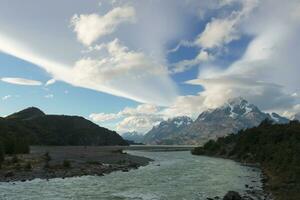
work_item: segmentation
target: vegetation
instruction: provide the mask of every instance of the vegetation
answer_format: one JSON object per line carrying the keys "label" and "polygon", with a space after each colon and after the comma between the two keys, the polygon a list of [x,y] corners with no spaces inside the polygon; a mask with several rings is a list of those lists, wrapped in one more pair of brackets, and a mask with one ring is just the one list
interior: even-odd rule
{"label": "vegetation", "polygon": [[45,114],[37,108],[29,108],[13,114],[4,118],[0,118],[0,140],[2,136],[6,153],[10,154],[27,152],[29,151],[28,144],[35,145],[109,145],[127,145],[129,144],[125,141],[115,132],[99,126],[81,117],[75,116],[53,115],[47,115]]}
{"label": "vegetation", "polygon": [[66,168],[70,168],[71,166],[71,162],[68,160],[64,160],[63,163],[63,167]]}
{"label": "vegetation", "polygon": [[1,169],[1,165],[4,160],[4,154],[5,154],[4,150],[4,146],[2,142],[0,140],[0,167]]}
{"label": "vegetation", "polygon": [[197,147],[191,152],[196,155],[203,155],[216,156],[234,159],[242,162],[255,163],[260,163],[264,172],[266,173],[269,178],[267,189],[269,189],[278,200],[296,200],[300,199],[300,192],[299,194],[300,186],[300,123],[297,121],[292,121],[288,124],[273,124],[269,121],[265,120],[257,127],[241,131],[237,134],[233,134],[220,138],[215,141],[212,140],[208,142],[202,147]]}
{"label": "vegetation", "polygon": [[23,127],[21,123],[15,123],[14,121],[3,119],[5,118],[0,118],[0,138],[2,149],[5,154],[22,154],[29,153],[30,150],[29,145],[30,142],[29,137],[29,133],[27,129]]}

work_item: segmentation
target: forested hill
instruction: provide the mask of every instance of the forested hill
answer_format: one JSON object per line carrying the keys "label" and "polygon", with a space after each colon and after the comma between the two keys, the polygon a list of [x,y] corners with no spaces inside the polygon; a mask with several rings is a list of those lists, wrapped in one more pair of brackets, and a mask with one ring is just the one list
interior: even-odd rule
{"label": "forested hill", "polygon": [[37,108],[32,107],[13,114],[4,118],[0,118],[0,142],[4,145],[6,153],[15,153],[22,152],[23,146],[19,151],[20,144],[41,145],[128,145],[124,139],[115,132],[99,126],[84,118],[76,116],[54,115],[47,115]]}
{"label": "forested hill", "polygon": [[226,137],[222,137],[215,141],[211,140],[202,147],[197,147],[191,152],[196,155],[202,155],[215,156],[234,159],[242,162],[253,163],[260,163],[263,170],[269,178],[269,180],[266,185],[267,189],[269,189],[278,200],[300,200],[300,123],[297,121],[292,121],[288,124],[273,124],[269,121],[265,120],[257,127],[241,131],[237,134],[233,134]]}

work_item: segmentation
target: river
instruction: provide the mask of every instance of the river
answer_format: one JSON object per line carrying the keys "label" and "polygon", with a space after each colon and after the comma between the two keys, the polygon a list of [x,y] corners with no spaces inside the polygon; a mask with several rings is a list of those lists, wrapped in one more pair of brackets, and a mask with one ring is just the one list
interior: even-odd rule
{"label": "river", "polygon": [[63,200],[67,199],[82,200],[203,200],[217,196],[223,197],[227,191],[232,190],[236,191],[242,194],[246,193],[246,185],[256,190],[261,190],[261,186],[260,177],[261,173],[259,169],[244,166],[230,160],[200,156],[192,156],[189,151],[169,152],[133,151],[128,151],[128,153],[140,156],[144,156],[156,160],[147,166],[127,172],[115,172],[101,177],[91,176],[78,177],[62,179],[58,178],[47,181],[38,179],[32,181],[9,183],[0,183],[0,200]]}

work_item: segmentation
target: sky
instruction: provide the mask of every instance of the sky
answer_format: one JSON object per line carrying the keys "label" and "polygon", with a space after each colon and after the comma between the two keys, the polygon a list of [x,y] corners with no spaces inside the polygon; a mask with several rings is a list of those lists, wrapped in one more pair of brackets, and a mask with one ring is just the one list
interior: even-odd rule
{"label": "sky", "polygon": [[279,0],[162,0],[59,0],[44,1],[30,0],[22,2],[15,0],[0,0],[0,116],[5,116],[33,105],[50,114],[80,115],[102,126],[115,130],[121,134],[130,131],[145,133],[162,120],[178,116],[188,116],[194,119],[203,111],[223,105],[229,98],[242,97],[267,112],[275,112],[290,118],[300,112],[300,69],[299,65],[300,49],[300,0],[283,1]]}

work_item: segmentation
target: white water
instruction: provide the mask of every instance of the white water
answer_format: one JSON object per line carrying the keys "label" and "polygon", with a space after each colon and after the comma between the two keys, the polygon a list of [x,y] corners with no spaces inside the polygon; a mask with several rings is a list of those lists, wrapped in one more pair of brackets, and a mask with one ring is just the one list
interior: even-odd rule
{"label": "white water", "polygon": [[252,186],[256,189],[260,190],[261,186],[259,170],[241,165],[235,162],[228,160],[191,155],[190,152],[154,152],[130,151],[130,153],[151,158],[156,161],[149,165],[129,172],[116,172],[100,177],[87,176],[63,179],[53,179],[48,181],[38,179],[26,182],[6,183],[0,183],[0,199],[7,200],[59,200],[64,199],[87,200],[93,199],[94,200],[151,200],[204,200],[208,197],[213,197],[218,196],[223,197],[227,191],[232,190],[245,193],[246,189],[245,184]]}

